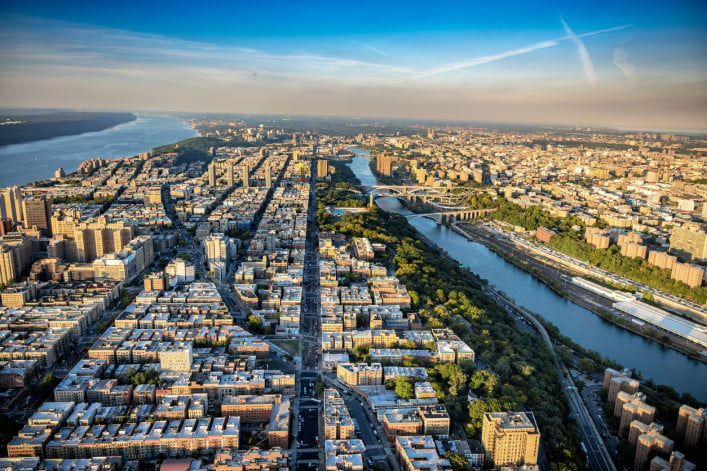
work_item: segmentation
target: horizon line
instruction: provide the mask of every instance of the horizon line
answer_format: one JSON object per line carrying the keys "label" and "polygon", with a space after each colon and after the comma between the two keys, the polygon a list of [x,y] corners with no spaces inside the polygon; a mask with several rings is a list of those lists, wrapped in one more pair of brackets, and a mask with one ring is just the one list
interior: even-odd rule
{"label": "horizon line", "polygon": [[523,127],[546,128],[554,129],[571,127],[604,129],[625,132],[660,132],[689,134],[689,137],[707,136],[707,129],[694,128],[690,129],[663,128],[645,127],[611,126],[600,124],[565,123],[565,124],[545,122],[531,122],[495,120],[439,118],[416,118],[397,116],[348,115],[334,114],[300,114],[244,112],[232,111],[228,112],[222,111],[186,111],[157,109],[147,110],[137,110],[106,108],[60,108],[29,106],[6,106],[0,105],[0,112],[8,112],[14,110],[29,110],[59,112],[88,112],[127,113],[176,116],[173,115],[213,115],[279,117],[316,118],[335,118],[345,120],[359,120],[363,119],[387,121],[394,120],[413,123],[453,123],[493,125],[511,127]]}

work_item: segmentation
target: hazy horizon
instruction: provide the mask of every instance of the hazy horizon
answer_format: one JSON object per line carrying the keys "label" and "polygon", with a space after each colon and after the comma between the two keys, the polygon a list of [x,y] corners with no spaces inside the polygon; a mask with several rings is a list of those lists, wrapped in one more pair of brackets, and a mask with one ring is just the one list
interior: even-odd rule
{"label": "hazy horizon", "polygon": [[679,132],[707,132],[707,9],[699,2],[597,2],[589,6],[552,2],[473,5],[464,2],[387,4],[269,3],[267,11],[256,5],[235,5],[226,2],[209,6],[208,12],[174,3],[150,4],[127,2],[117,6],[83,2],[68,4],[9,2],[0,8],[0,107],[155,112],[301,115],[475,122],[549,126],[583,126]]}

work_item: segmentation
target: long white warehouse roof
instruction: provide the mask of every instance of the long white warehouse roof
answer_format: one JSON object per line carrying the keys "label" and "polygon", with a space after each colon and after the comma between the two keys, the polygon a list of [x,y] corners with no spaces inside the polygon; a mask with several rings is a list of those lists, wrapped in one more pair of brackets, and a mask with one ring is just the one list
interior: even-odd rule
{"label": "long white warehouse roof", "polygon": [[616,309],[672,333],[683,337],[703,347],[707,347],[707,329],[703,326],[689,320],[678,317],[658,308],[636,301],[623,301],[614,303],[612,306]]}

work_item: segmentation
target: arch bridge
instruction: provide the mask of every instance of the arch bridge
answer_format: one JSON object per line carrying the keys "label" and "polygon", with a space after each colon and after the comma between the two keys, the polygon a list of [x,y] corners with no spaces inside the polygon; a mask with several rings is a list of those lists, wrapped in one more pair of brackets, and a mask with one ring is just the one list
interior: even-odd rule
{"label": "arch bridge", "polygon": [[439,225],[443,225],[450,224],[454,222],[471,221],[477,220],[482,218],[495,210],[494,208],[488,208],[484,209],[470,209],[460,210],[442,211],[430,213],[417,213],[404,216],[409,219],[416,217],[426,217],[435,221]]}
{"label": "arch bridge", "polygon": [[382,197],[392,197],[412,201],[442,205],[453,206],[462,210],[465,197],[465,194],[455,193],[451,192],[457,187],[438,187],[407,185],[373,185],[362,187],[369,192],[369,205],[373,205],[375,199]]}

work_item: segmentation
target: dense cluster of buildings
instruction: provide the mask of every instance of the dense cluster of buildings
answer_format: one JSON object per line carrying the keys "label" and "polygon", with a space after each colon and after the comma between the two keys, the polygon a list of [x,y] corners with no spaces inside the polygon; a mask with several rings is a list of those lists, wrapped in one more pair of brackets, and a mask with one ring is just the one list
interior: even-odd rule
{"label": "dense cluster of buildings", "polygon": [[[51,185],[3,190],[0,274],[4,285],[28,276],[26,281],[9,285],[0,292],[0,388],[7,408],[17,407],[28,390],[66,359],[78,357],[77,343],[86,347],[83,357],[62,375],[49,400],[41,404],[8,446],[6,465],[14,469],[60,466],[64,469],[137,469],[139,461],[199,455],[183,470],[287,469],[290,438],[290,402],[295,393],[295,375],[264,366],[270,359],[270,346],[235,324],[233,314],[219,293],[219,287],[237,267],[244,280],[271,283],[259,293],[267,308],[251,311],[276,327],[279,314],[297,331],[302,290],[282,296],[282,290],[301,287],[309,187],[302,165],[281,150],[221,149],[209,167],[200,163],[176,164],[176,155],[144,156],[118,161],[95,160],[80,167],[78,184],[60,171]],[[174,254],[185,245],[168,214],[165,193],[173,200],[174,217],[196,234],[201,246]],[[118,312],[111,326],[86,345],[109,308],[126,297],[129,288],[132,300]],[[243,435],[260,435],[262,448],[243,447]],[[203,258],[213,282],[198,281]],[[163,270],[154,271],[153,262],[161,258]]]}
{"label": "dense cluster of buildings", "polygon": [[[472,469],[487,466],[538,469],[540,432],[532,411],[488,412],[483,416],[481,440],[456,439],[448,410],[437,397],[425,367],[440,364],[465,364],[476,361],[475,351],[450,329],[423,329],[406,286],[390,274],[383,256],[386,245],[331,232],[318,233],[318,262],[308,268],[305,250],[310,221],[312,156],[317,156],[317,176],[327,179],[332,171],[328,160],[344,154],[344,139],[215,121],[202,123],[207,136],[262,146],[211,148],[209,162],[190,162],[176,153],[146,154],[119,160],[90,159],[69,176],[60,168],[51,182],[0,189],[0,406],[16,410],[42,378],[54,387],[50,397],[36,408],[9,443],[0,467],[16,470],[133,471],[149,460],[169,471],[278,471],[290,468],[291,418],[298,407],[296,374],[272,368],[271,344],[236,324],[235,314],[252,331],[292,337],[300,335],[306,270],[318,273],[319,365],[337,388],[324,389],[321,407],[322,463],[327,471],[362,471],[370,467],[358,425],[339,391],[356,391],[402,470],[452,471],[448,451],[462,455]],[[698,221],[706,216],[704,194],[687,180],[698,177],[704,158],[684,159],[682,141],[644,134],[633,136],[630,150],[608,150],[562,142],[549,133],[512,135],[483,130],[429,129],[426,136],[358,137],[358,141],[389,148],[375,158],[378,172],[441,187],[468,182],[491,184],[491,196],[502,195],[524,206],[538,205],[557,215],[575,215],[591,225],[600,220],[604,229],[588,229],[585,240],[602,249],[616,243],[624,256],[645,258],[692,287],[702,284],[705,272],[693,264],[707,261],[707,239]],[[605,381],[622,436],[636,447],[635,468],[693,470],[654,418],[655,411],[626,372],[607,371]],[[676,430],[687,447],[701,446],[707,438],[707,412],[681,406]],[[401,379],[410,383],[412,394],[403,398],[390,387]],[[537,237],[549,240],[555,231],[544,227]]]}
{"label": "dense cluster of buildings", "polygon": [[[270,446],[287,448],[289,441],[289,398],[294,392],[294,376],[271,370],[259,369],[259,364],[269,358],[269,346],[236,325],[213,284],[196,282],[163,292],[143,292],[117,318],[114,326],[105,331],[88,350],[87,356],[74,366],[54,389],[54,402],[45,402],[8,446],[8,454],[13,457],[37,456],[47,458],[86,458],[117,455],[129,459],[145,459],[189,453],[199,453],[220,448],[238,448],[241,423],[265,423]],[[254,395],[267,405],[264,413],[256,413],[253,406],[238,409],[237,404],[252,404]]]}
{"label": "dense cluster of buildings", "polygon": [[[516,133],[483,129],[445,128],[423,135],[383,137],[375,135],[358,135],[357,142],[386,150],[377,155],[377,171],[383,175],[390,175],[393,167],[402,180],[427,186],[448,187],[474,182],[492,186],[484,190],[492,196],[502,196],[524,207],[539,206],[558,218],[574,215],[590,227],[598,223],[609,230],[587,231],[586,240],[601,249],[617,243],[623,256],[652,260],[664,254],[676,257],[654,264],[670,270],[673,278],[694,287],[703,284],[705,279],[704,264],[707,260],[707,198],[702,181],[707,163],[705,152],[696,152],[699,142],[683,136],[640,133],[623,135],[576,131],[529,131]],[[629,240],[622,240],[630,233]]]}
{"label": "dense cluster of buildings", "polygon": [[[647,403],[645,394],[639,391],[640,382],[631,377],[631,371],[627,369],[619,371],[607,367],[604,376],[603,387],[608,390],[608,402],[614,404],[613,414],[619,421],[619,437],[625,438],[635,449],[633,469],[640,470],[649,465],[651,470],[661,471],[665,470],[692,471],[696,469],[695,465],[686,460],[682,452],[675,450],[675,441],[665,435],[663,425],[654,422],[656,408]],[[687,447],[697,447],[703,439],[702,433],[704,420],[702,411],[684,405],[680,408],[676,430],[678,434],[684,437],[683,445]]]}
{"label": "dense cluster of buildings", "polygon": [[[421,469],[450,470],[451,464],[444,454],[449,451],[460,453],[474,469],[493,463],[498,466],[523,466],[527,469],[537,468],[540,432],[531,412],[499,413],[483,423],[482,441],[451,439],[451,418],[444,404],[440,403],[427,375],[426,366],[442,363],[475,362],[475,352],[450,329],[423,330],[417,315],[410,311],[410,299],[406,289],[396,277],[386,273],[377,254],[386,248],[365,238],[349,239],[338,233],[319,233],[320,304],[322,367],[334,371],[340,384],[361,394],[373,412],[385,439],[393,443],[400,467],[411,471]],[[355,426],[343,400],[335,390],[326,390],[324,398],[325,436],[333,440],[354,440]],[[399,396],[384,385],[395,384],[396,378],[404,378],[412,383],[414,394],[411,398]],[[420,366],[402,366],[406,361]],[[522,419],[523,427],[516,425]],[[362,361],[361,352],[366,352]]]}

